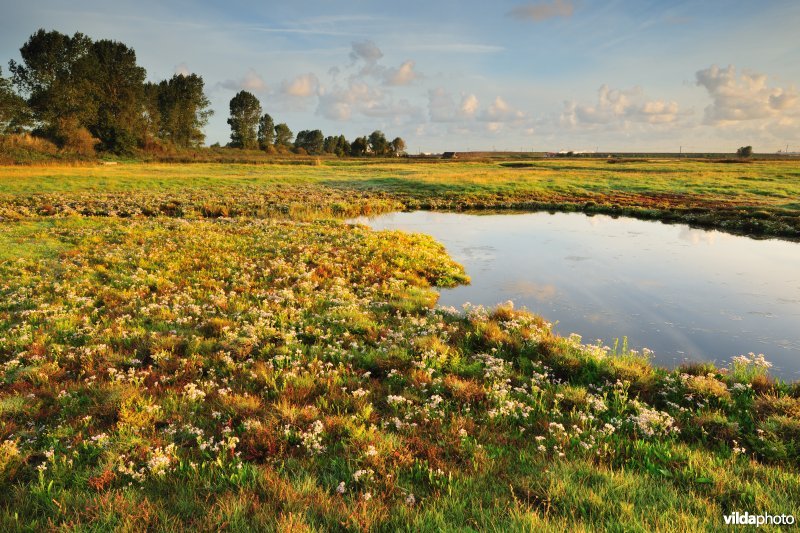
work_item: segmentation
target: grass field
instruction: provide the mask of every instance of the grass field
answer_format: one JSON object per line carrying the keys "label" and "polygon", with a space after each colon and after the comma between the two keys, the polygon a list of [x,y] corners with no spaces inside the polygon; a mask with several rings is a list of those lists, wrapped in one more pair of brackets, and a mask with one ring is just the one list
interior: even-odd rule
{"label": "grass field", "polygon": [[129,165],[101,167],[0,167],[0,530],[140,530],[327,531],[565,530],[668,531],[720,530],[726,513],[800,514],[800,386],[770,379],[767,364],[757,356],[742,356],[723,369],[700,363],[669,371],[651,366],[646,353],[597,346],[552,334],[546,320],[504,305],[495,309],[469,308],[462,313],[436,307],[435,287],[468,282],[467,275],[431,237],[345,226],[341,217],[408,208],[549,208],[612,212],[668,220],[684,220],[734,231],[798,238],[800,166],[787,163],[718,164],[695,162],[629,163],[538,161],[510,167],[499,163],[324,162],[319,165]]}

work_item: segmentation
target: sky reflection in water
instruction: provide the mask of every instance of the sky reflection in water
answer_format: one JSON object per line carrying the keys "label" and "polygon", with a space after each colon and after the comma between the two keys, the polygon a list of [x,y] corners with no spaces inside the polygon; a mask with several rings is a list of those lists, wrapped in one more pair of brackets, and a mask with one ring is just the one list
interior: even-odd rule
{"label": "sky reflection in water", "polygon": [[773,373],[788,379],[800,379],[800,244],[777,240],[757,240],[677,225],[598,215],[537,213],[486,215],[426,212],[389,214],[359,221],[377,229],[399,229],[430,234],[444,244],[453,258],[463,264],[473,284],[441,291],[440,305],[459,307],[466,302],[491,306],[509,299],[549,319],[560,334],[578,333],[587,341],[602,339],[607,344],[627,335],[630,347],[654,349],[657,364],[672,366],[685,359],[712,360],[725,365],[733,355],[750,352],[763,353],[775,366]]}

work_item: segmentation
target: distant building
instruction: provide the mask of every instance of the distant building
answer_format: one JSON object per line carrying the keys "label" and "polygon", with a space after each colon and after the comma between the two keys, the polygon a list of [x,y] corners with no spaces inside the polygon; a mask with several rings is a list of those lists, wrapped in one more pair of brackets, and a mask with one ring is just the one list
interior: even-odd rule
{"label": "distant building", "polygon": [[456,152],[444,152],[442,156],[442,159],[454,159],[458,158],[458,156]]}

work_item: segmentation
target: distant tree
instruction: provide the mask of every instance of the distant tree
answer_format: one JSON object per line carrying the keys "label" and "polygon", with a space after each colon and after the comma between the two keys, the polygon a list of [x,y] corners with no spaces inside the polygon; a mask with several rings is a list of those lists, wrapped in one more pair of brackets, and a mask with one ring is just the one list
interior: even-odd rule
{"label": "distant tree", "polygon": [[339,135],[334,152],[338,157],[342,157],[350,155],[351,151],[351,145],[346,139],[344,135]]}
{"label": "distant tree", "polygon": [[257,136],[258,144],[260,149],[264,150],[273,145],[275,140],[275,129],[274,122],[271,116],[265,113],[259,120]]}
{"label": "distant tree", "polygon": [[227,121],[231,128],[231,146],[239,148],[252,149],[258,147],[257,132],[257,128],[261,113],[261,106],[259,101],[252,93],[242,90],[231,99],[229,104],[230,112],[230,117]]}
{"label": "distant tree", "polygon": [[91,44],[88,52],[76,67],[83,76],[87,97],[93,100],[96,106],[96,113],[87,121],[86,125],[93,136],[99,139],[101,149],[117,153],[126,153],[133,150],[140,139],[140,125],[144,100],[144,81],[146,74],[145,69],[137,65],[135,51],[121,42],[106,40],[101,40]]}
{"label": "distant tree", "polygon": [[311,155],[317,155],[323,152],[324,138],[322,132],[319,130],[303,130],[297,134],[295,142],[295,148],[302,148],[307,153]]}
{"label": "distant tree", "polygon": [[367,137],[358,137],[352,142],[350,151],[350,155],[356,157],[364,156],[367,152],[369,144]]}
{"label": "distant tree", "polygon": [[376,156],[383,156],[387,154],[389,150],[389,144],[383,132],[377,130],[370,133],[368,141],[369,151]]}
{"label": "distant tree", "polygon": [[397,136],[394,140],[392,140],[389,147],[392,155],[398,156],[405,152],[406,144],[404,140]]}
{"label": "distant tree", "polygon": [[162,81],[158,85],[158,110],[160,117],[159,137],[181,147],[194,147],[202,145],[205,139],[203,130],[213,112],[209,107],[211,103],[204,92],[204,82],[202,77],[196,74],[176,74],[171,79]]}
{"label": "distant tree", "polygon": [[143,85],[143,98],[141,128],[141,137],[144,148],[148,148],[156,139],[161,137],[161,114],[159,108],[159,99],[160,87],[158,83],[148,82]]}
{"label": "distant tree", "polygon": [[12,133],[20,133],[32,124],[32,116],[25,100],[20,96],[14,92],[11,80],[7,79],[2,76],[2,69],[0,69],[0,135]]}
{"label": "distant tree", "polygon": [[338,144],[339,137],[335,136],[329,136],[324,139],[323,148],[323,152],[330,154],[335,154]]}
{"label": "distant tree", "polygon": [[96,113],[97,104],[86,87],[86,74],[80,64],[89,52],[92,40],[80,33],[75,33],[72,37],[58,32],[39,29],[20,49],[22,63],[10,61],[9,66],[14,84],[26,100],[37,126],[37,132],[63,146],[76,131],[85,126]]}
{"label": "distant tree", "polygon": [[293,136],[293,133],[285,123],[280,123],[275,126],[275,146],[289,147],[291,144]]}
{"label": "distant tree", "polygon": [[741,157],[742,158],[748,158],[752,156],[753,151],[752,146],[743,146],[737,149],[737,156]]}

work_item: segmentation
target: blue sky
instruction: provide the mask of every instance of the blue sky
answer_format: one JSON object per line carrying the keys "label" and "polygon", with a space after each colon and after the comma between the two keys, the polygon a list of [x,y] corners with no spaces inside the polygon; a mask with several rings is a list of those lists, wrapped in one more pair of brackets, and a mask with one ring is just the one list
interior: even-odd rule
{"label": "blue sky", "polygon": [[255,93],[276,122],[285,122],[295,131],[320,128],[326,135],[344,133],[349,139],[381,128],[389,137],[403,136],[411,152],[472,149],[601,150],[730,151],[749,143],[758,151],[800,150],[800,36],[800,2],[550,0],[542,2],[369,2],[365,0],[298,2],[165,2],[120,0],[115,2],[38,0],[33,2],[0,0],[0,60],[19,59],[18,49],[38,27],[119,40],[134,48],[151,81],[164,79],[176,72],[194,72],[203,76],[215,113],[206,130],[208,143],[228,141],[227,103],[241,87]]}

